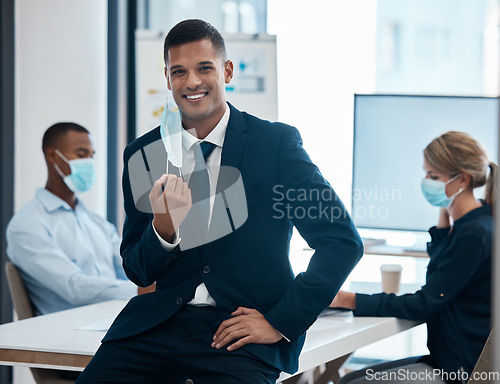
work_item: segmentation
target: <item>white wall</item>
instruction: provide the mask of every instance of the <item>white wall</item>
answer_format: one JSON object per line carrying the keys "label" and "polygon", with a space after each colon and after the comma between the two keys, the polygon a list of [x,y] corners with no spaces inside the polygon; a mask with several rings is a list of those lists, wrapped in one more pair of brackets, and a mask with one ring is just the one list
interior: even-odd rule
{"label": "white wall", "polygon": [[377,92],[384,93],[433,94],[458,95],[489,95],[496,96],[498,92],[498,36],[498,5],[490,0],[419,0],[377,0],[377,71],[376,84]]}
{"label": "white wall", "polygon": [[[45,185],[47,172],[41,148],[41,142],[44,131],[52,124],[59,121],[74,121],[84,126],[92,133],[95,149],[98,174],[96,184],[91,191],[81,196],[88,207],[104,216],[106,212],[106,183],[107,55],[107,2],[100,0],[71,1],[65,0],[16,0],[15,5],[15,184],[15,212],[33,196],[36,188]],[[19,384],[35,383],[28,368],[15,367],[14,372],[14,383]]]}
{"label": "white wall", "polygon": [[353,114],[354,93],[372,93],[375,85],[376,0],[341,1],[321,0],[288,0],[285,7],[281,0],[268,0],[268,33],[277,35],[278,87],[278,104],[279,120],[297,127],[301,134],[304,142],[304,147],[348,208],[351,200],[352,166]]}
{"label": "white wall", "polygon": [[166,31],[168,32],[173,26],[184,19],[195,18],[200,18],[214,25],[219,31],[224,32],[224,22],[222,8],[223,0],[181,0],[149,0],[149,22],[148,29]]}
{"label": "white wall", "polygon": [[41,149],[41,141],[44,131],[55,122],[64,121],[74,121],[84,126],[91,132],[96,150],[97,180],[93,189],[82,196],[88,207],[104,216],[106,212],[106,178],[107,60],[107,2],[100,0],[70,1],[64,0],[16,0],[15,5],[15,172],[15,208],[16,212],[27,200],[32,198],[37,187],[45,185],[46,177],[46,167]]}

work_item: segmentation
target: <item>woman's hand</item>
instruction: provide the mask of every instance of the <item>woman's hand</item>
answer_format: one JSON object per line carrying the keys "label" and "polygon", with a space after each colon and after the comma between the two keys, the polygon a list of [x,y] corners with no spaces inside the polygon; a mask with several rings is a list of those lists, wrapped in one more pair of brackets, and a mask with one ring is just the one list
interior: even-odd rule
{"label": "woman's hand", "polygon": [[356,309],[356,294],[352,292],[349,292],[340,290],[332,302],[329,306],[329,307],[334,308],[344,308],[354,310]]}

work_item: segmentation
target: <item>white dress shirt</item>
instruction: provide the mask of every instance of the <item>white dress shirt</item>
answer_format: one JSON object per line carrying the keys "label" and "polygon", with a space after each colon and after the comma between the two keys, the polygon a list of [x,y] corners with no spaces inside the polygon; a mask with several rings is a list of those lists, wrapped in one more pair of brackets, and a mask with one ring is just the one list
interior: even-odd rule
{"label": "white dress shirt", "polygon": [[[216,186],[221,162],[222,149],[230,115],[230,109],[226,103],[226,110],[222,118],[212,131],[209,133],[205,139],[200,140],[186,130],[183,130],[182,137],[183,158],[182,165],[182,175],[189,175],[194,171],[195,161],[193,147],[197,142],[209,142],[215,145],[214,150],[207,160],[207,168],[209,176],[210,188],[210,200],[209,223],[211,219],[215,197]],[[215,300],[211,297],[204,283],[197,287],[194,298],[187,304],[196,305],[205,305],[216,306]],[[176,233],[176,238],[173,243],[169,243],[160,237],[153,225],[153,228],[163,248],[168,251],[172,251],[182,240],[182,233]]]}

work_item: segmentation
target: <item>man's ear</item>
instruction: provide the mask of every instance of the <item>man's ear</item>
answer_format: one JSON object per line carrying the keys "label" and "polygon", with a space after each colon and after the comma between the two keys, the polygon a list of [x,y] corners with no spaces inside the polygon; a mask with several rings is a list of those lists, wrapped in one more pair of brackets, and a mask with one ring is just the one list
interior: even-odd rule
{"label": "man's ear", "polygon": [[167,81],[167,87],[170,91],[171,90],[171,86],[168,73],[167,68],[165,65],[164,70],[164,74]]}
{"label": "man's ear", "polygon": [[231,60],[227,60],[224,64],[224,70],[225,82],[226,84],[230,83],[230,82],[233,77],[234,72],[234,68],[233,64]]}
{"label": "man's ear", "polygon": [[58,156],[55,150],[55,148],[51,147],[50,147],[46,149],[44,155],[47,162],[48,163],[55,163],[56,161],[56,157]]}

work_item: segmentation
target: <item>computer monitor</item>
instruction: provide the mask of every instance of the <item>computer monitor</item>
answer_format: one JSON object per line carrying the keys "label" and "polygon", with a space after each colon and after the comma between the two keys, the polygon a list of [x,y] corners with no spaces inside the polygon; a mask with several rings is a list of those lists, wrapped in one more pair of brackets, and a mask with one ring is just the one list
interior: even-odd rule
{"label": "computer monitor", "polygon": [[[498,133],[498,98],[481,97],[427,96],[393,95],[355,95],[354,124],[353,175],[352,216],[357,227],[362,228],[414,231],[426,231],[437,222],[439,210],[428,203],[421,194],[420,181],[425,175],[423,169],[423,150],[432,139],[449,130],[468,132],[483,143],[491,160],[497,162]],[[483,191],[479,191],[478,197],[482,197]]]}

